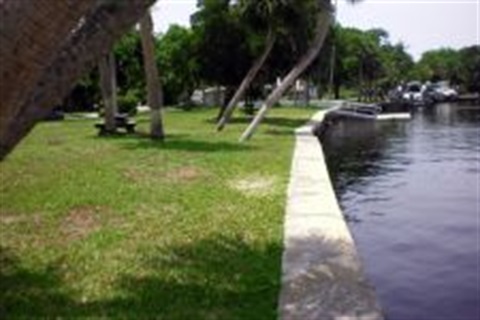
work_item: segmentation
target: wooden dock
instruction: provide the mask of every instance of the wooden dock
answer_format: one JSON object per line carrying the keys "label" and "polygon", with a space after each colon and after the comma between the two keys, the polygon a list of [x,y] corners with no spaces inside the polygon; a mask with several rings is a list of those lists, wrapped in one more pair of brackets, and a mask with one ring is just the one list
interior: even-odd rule
{"label": "wooden dock", "polygon": [[470,103],[474,104],[475,103],[480,104],[480,94],[478,93],[476,94],[470,94],[460,95],[457,99],[456,101],[460,103]]}

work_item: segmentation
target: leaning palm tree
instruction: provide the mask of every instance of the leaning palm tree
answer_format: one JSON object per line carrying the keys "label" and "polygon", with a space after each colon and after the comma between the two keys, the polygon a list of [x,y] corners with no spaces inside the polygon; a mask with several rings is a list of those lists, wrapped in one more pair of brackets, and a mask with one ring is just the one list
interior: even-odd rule
{"label": "leaning palm tree", "polygon": [[97,0],[90,0],[70,2],[60,1],[50,1],[45,3],[37,1],[27,1],[5,0],[0,3],[0,122],[0,160],[7,154],[19,139],[18,126],[27,121],[20,114],[22,104],[42,77],[43,70],[54,61],[60,45],[64,39],[68,38],[69,34],[78,24],[82,16],[86,14]]}
{"label": "leaning palm tree", "polygon": [[326,0],[242,0],[240,4],[242,15],[248,24],[252,24],[252,29],[267,29],[267,35],[263,53],[259,57],[245,77],[233,98],[231,100],[217,126],[217,130],[222,130],[230,118],[237,104],[271,52],[276,40],[281,37],[288,38],[289,42],[297,46],[297,41],[302,42],[307,36],[312,27],[312,21],[316,17],[311,13],[316,11],[319,4]]}
{"label": "leaning palm tree", "polygon": [[94,0],[70,1],[32,1],[2,0],[0,7],[0,62],[0,95],[0,160],[4,158],[24,136],[68,94],[78,79],[94,67],[100,58],[111,50],[115,41],[131,28],[145,13],[155,0],[104,1]]}
{"label": "leaning palm tree", "polygon": [[284,3],[283,1],[275,0],[241,0],[239,6],[242,17],[256,27],[266,28],[265,44],[262,52],[255,61],[237,89],[224,111],[217,125],[217,129],[218,131],[222,130],[231,117],[237,105],[256,76],[264,64],[272,49],[275,43],[279,29],[279,22],[278,13],[279,9]]}
{"label": "leaning palm tree", "polygon": [[[315,0],[314,6],[313,10],[315,14],[315,34],[309,48],[306,52],[283,80],[281,84],[269,95],[256,116],[241,136],[240,138],[240,142],[247,140],[252,136],[254,132],[269,110],[281,97],[284,93],[307,68],[313,61],[320,51],[331,25],[333,21],[332,14],[333,10],[330,0]],[[356,0],[350,0],[350,2],[356,2]]]}
{"label": "leaning palm tree", "polygon": [[164,139],[164,134],[161,111],[163,103],[163,95],[162,88],[155,59],[155,52],[153,30],[153,24],[150,12],[147,12],[140,21],[140,31],[143,50],[144,65],[147,81],[148,104],[151,110],[151,127],[150,134],[153,139]]}

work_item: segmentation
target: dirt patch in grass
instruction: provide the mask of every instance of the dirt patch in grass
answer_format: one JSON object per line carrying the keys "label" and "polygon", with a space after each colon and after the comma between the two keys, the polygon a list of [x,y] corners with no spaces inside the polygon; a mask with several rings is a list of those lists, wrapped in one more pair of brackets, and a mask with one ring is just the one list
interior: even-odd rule
{"label": "dirt patch in grass", "polygon": [[32,222],[36,225],[40,225],[42,221],[42,216],[39,214],[27,215],[29,214],[16,214],[5,212],[0,212],[0,224],[6,225],[10,225],[18,223],[32,223]]}
{"label": "dirt patch in grass", "polygon": [[64,143],[64,139],[57,137],[49,137],[48,139],[47,137],[46,144],[49,146],[55,146],[62,145]]}
{"label": "dirt patch in grass", "polygon": [[202,170],[196,167],[192,166],[185,166],[177,168],[171,170],[167,172],[166,177],[170,180],[176,182],[186,182],[194,180],[204,176],[204,174]]}
{"label": "dirt patch in grass", "polygon": [[161,168],[151,167],[131,167],[123,170],[122,175],[127,181],[138,184],[149,183],[153,183],[162,178],[165,175],[161,172]]}
{"label": "dirt patch in grass", "polygon": [[146,182],[144,181],[152,182],[158,179],[165,180],[175,183],[180,183],[191,182],[205,176],[204,170],[194,166],[183,166],[170,169],[171,170],[161,172],[160,170],[146,169],[142,170],[138,168],[129,168],[123,172],[123,176],[128,180],[132,182],[139,183]]}
{"label": "dirt patch in grass", "polygon": [[145,173],[138,169],[132,168],[128,168],[122,172],[123,177],[127,179],[130,182],[138,182],[143,181],[146,175]]}
{"label": "dirt patch in grass", "polygon": [[234,189],[242,193],[247,196],[254,197],[263,197],[274,193],[275,191],[276,178],[271,176],[262,176],[256,175],[254,176],[250,176],[233,180],[229,182],[229,186]]}
{"label": "dirt patch in grass", "polygon": [[80,240],[86,238],[90,234],[100,229],[102,225],[101,213],[109,210],[103,207],[97,206],[79,206],[81,207],[76,207],[70,210],[66,217],[60,222],[60,231],[64,237],[68,241],[73,241]]}

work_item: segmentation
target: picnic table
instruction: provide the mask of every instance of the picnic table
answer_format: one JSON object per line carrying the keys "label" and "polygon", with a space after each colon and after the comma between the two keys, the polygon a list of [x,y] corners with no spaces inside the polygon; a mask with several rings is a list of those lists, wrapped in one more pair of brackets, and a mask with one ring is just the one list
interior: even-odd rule
{"label": "picnic table", "polygon": [[[116,129],[123,129],[128,133],[134,133],[135,129],[136,123],[130,119],[129,119],[127,114],[119,114],[115,115],[115,125]],[[108,133],[105,122],[101,122],[103,123],[96,123],[95,126],[99,131],[99,135],[104,135]]]}

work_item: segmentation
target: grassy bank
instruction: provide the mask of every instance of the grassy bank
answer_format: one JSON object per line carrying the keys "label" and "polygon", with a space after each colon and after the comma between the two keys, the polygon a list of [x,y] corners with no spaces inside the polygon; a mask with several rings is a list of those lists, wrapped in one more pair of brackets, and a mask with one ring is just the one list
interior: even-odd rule
{"label": "grassy bank", "polygon": [[[93,125],[96,120],[72,120],[40,124],[0,167],[0,316],[24,317],[39,316],[111,316],[125,318],[154,317],[164,319],[275,319],[279,285],[285,195],[293,146],[293,130],[307,120],[314,109],[274,109],[252,141],[247,144],[238,144],[237,139],[247,123],[246,119],[238,118],[222,133],[215,132],[212,120],[217,110],[167,111],[165,125],[168,135],[165,143],[153,142],[142,135],[98,138]],[[148,120],[140,117],[139,131],[147,131]]]}

